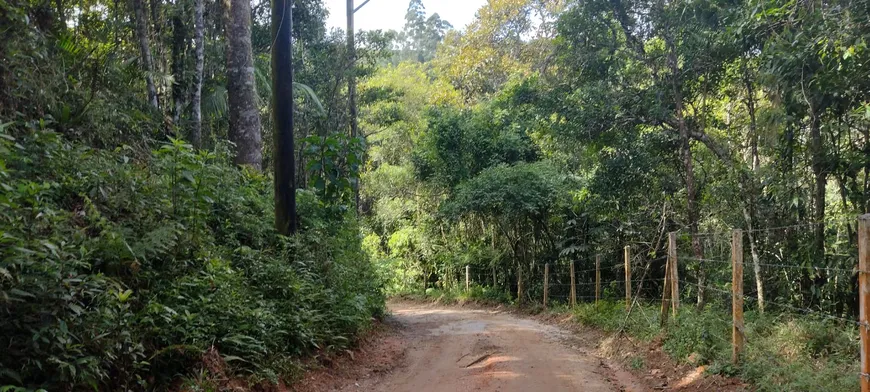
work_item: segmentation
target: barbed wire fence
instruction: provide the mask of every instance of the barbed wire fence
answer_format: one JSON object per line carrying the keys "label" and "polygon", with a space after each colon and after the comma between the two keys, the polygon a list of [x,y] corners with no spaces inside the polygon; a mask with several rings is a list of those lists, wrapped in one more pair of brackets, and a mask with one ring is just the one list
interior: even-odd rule
{"label": "barbed wire fence", "polygon": [[[684,231],[667,233],[667,255],[657,256],[650,244],[628,243],[621,249],[601,252],[589,260],[562,260],[525,271],[515,271],[516,282],[509,282],[510,274],[500,274],[496,268],[468,265],[465,269],[465,289],[470,290],[475,286],[487,286],[515,291],[520,302],[531,301],[546,307],[561,306],[573,307],[583,303],[622,303],[626,314],[618,333],[623,334],[629,324],[658,325],[658,328],[680,328],[679,312],[700,311],[710,322],[710,330],[703,337],[720,350],[730,348],[733,364],[748,356],[780,363],[781,359],[763,349],[761,342],[771,333],[771,325],[785,316],[800,317],[827,323],[860,336],[860,343],[854,349],[860,353],[860,369],[857,373],[863,391],[870,392],[870,226],[870,214],[858,217],[856,241],[850,241],[844,252],[802,258],[796,263],[785,249],[794,246],[795,231],[816,225],[812,223],[751,230],[736,230],[691,234]],[[745,313],[750,315],[752,323],[747,326]]]}

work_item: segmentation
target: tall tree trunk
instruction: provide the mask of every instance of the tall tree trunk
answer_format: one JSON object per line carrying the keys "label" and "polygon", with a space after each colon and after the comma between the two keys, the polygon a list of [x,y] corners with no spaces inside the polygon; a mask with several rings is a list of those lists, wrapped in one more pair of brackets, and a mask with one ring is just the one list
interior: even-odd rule
{"label": "tall tree trunk", "polygon": [[827,173],[824,167],[824,159],[820,126],[821,126],[819,116],[815,109],[811,107],[810,140],[811,166],[814,177],[814,189],[813,193],[814,209],[814,240],[813,249],[815,253],[816,263],[823,262],[825,244],[825,201],[826,195]]}
{"label": "tall tree trunk", "polygon": [[143,0],[132,0],[132,5],[134,13],[134,21],[139,45],[142,69],[145,73],[147,92],[150,105],[156,109],[159,109],[157,91],[153,79],[153,63],[150,46],[150,41],[148,33],[148,25],[144,7]]}
{"label": "tall tree trunk", "polygon": [[[695,258],[702,259],[703,253],[697,233],[699,216],[696,201],[696,192],[692,152],[691,150],[689,130],[684,117],[684,105],[682,92],[678,83],[678,79],[680,72],[677,59],[676,50],[672,38],[667,37],[666,42],[668,49],[668,63],[671,73],[671,83],[674,96],[674,112],[680,136],[680,153],[684,165],[687,205],[687,215],[692,249]],[[703,266],[699,262],[698,273],[698,281],[697,304],[698,308],[704,308],[706,300],[706,276]]]}
{"label": "tall tree trunk", "polygon": [[203,79],[204,61],[204,0],[194,0],[194,31],[195,59],[194,86],[192,100],[192,126],[190,136],[190,141],[193,146],[197,148],[202,148],[202,113],[201,108]]}
{"label": "tall tree trunk", "polygon": [[153,26],[154,35],[156,41],[160,42],[162,22],[161,11],[162,5],[160,0],[151,0],[149,1],[151,16],[151,22]]}
{"label": "tall tree trunk", "polygon": [[[181,10],[176,10],[172,19],[173,32],[171,53],[172,59],[172,72],[174,80],[172,90],[174,108],[173,115],[173,124],[178,126],[185,104],[186,96],[185,92],[186,82],[184,76],[184,67],[187,37],[187,30],[183,20],[184,12]],[[176,7],[183,7],[177,3]]]}
{"label": "tall tree trunk", "polygon": [[227,31],[228,50],[227,67],[227,85],[230,127],[229,132],[230,139],[236,146],[236,152],[235,163],[239,165],[248,165],[258,170],[262,170],[262,141],[261,126],[257,102],[251,38],[251,8],[249,0],[230,0],[229,25]]}
{"label": "tall tree trunk", "polygon": [[275,147],[274,152],[275,222],[277,231],[285,236],[297,232],[296,205],[296,197],[294,145],[293,69],[292,64],[292,0],[272,0],[272,35],[275,39],[272,48],[272,76],[273,90],[272,105]]}
{"label": "tall tree trunk", "polygon": [[[162,4],[162,0],[142,0],[148,2],[150,13],[150,19],[151,39],[156,43],[152,48],[152,68],[155,73],[160,74],[167,72],[167,64],[163,42],[163,33],[162,29],[165,23],[163,16]],[[157,92],[158,105],[165,108],[167,103],[161,95],[161,91],[159,89]]]}
{"label": "tall tree trunk", "polygon": [[756,243],[755,232],[754,234],[755,209],[753,203],[757,200],[761,190],[759,184],[757,175],[760,165],[760,161],[758,151],[758,134],[753,81],[747,75],[744,80],[746,86],[747,96],[745,103],[747,108],[750,122],[749,126],[750,148],[751,176],[747,182],[747,197],[744,202],[743,212],[747,227],[746,233],[750,244],[750,249],[753,265],[753,269],[755,280],[759,311],[763,313],[765,306],[765,299],[762,273],[760,263],[760,259]]}

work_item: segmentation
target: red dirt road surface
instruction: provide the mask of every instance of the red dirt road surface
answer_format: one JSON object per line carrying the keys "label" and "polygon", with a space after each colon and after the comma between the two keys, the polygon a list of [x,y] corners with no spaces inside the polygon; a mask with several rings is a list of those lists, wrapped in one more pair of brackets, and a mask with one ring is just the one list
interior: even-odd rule
{"label": "red dirt road surface", "polygon": [[332,389],[393,392],[453,391],[499,391],[503,392],[524,391],[640,391],[647,390],[628,373],[606,365],[604,361],[574,344],[572,334],[559,328],[499,311],[448,307],[400,302],[390,304],[393,320],[398,323],[406,345],[404,354],[395,368]]}

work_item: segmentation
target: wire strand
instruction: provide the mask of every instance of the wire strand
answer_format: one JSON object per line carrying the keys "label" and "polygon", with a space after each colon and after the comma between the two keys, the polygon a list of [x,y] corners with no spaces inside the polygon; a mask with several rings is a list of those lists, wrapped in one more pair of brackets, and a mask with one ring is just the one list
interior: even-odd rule
{"label": "wire strand", "polygon": [[[744,264],[756,265],[774,268],[780,268],[803,269],[807,270],[811,269],[819,271],[819,270],[830,271],[847,272],[851,273],[860,272],[857,268],[848,269],[833,267],[805,266],[792,265],[780,264],[764,263],[744,262]],[[681,259],[685,260],[726,264],[730,265],[733,262],[725,260],[709,259],[690,257],[684,257]]]}
{"label": "wire strand", "polygon": [[[839,321],[851,324],[860,325],[858,321],[837,316],[831,315],[827,313],[807,308],[802,308],[789,305],[766,299],[762,301],[758,298],[750,295],[743,294],[743,299],[746,300],[746,299],[758,302],[758,303],[763,302],[765,306],[771,304],[808,314],[813,314],[825,318]],[[683,280],[679,280],[679,282],[699,287],[726,294],[733,300],[733,296],[731,292],[723,290],[707,285],[702,285],[698,283]]]}

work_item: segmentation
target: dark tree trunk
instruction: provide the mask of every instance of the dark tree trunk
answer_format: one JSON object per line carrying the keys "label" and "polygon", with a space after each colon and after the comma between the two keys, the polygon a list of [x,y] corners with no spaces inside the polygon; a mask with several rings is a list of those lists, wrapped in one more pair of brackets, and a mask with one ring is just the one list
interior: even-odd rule
{"label": "dark tree trunk", "polygon": [[65,9],[63,0],[55,0],[55,11],[58,27],[62,29],[66,27]]}
{"label": "dark tree trunk", "polygon": [[[162,0],[141,0],[148,1],[148,5],[150,12],[150,22],[151,38],[155,44],[152,48],[152,69],[157,74],[163,73],[166,69],[167,64],[166,61],[163,40],[163,27],[165,23],[163,17]],[[158,105],[166,109],[167,101],[163,101],[163,97],[159,89],[157,92]]]}
{"label": "dark tree trunk", "polygon": [[161,12],[161,0],[150,0],[149,4],[150,6],[151,17],[151,21],[156,41],[160,41],[162,23]]}
{"label": "dark tree trunk", "polygon": [[230,130],[229,135],[230,139],[236,146],[236,152],[235,163],[239,165],[248,165],[258,170],[262,170],[262,139],[260,118],[257,104],[257,100],[251,38],[251,8],[249,0],[230,0],[229,23],[227,34],[228,47],[227,82]]}
{"label": "dark tree trunk", "polygon": [[187,30],[183,20],[183,13],[177,10],[172,19],[173,30],[172,49],[172,70],[174,81],[172,88],[173,102],[174,106],[173,117],[173,122],[176,126],[179,124],[185,104],[186,96],[185,92],[186,88],[186,81],[184,75],[184,67],[187,37]]}

